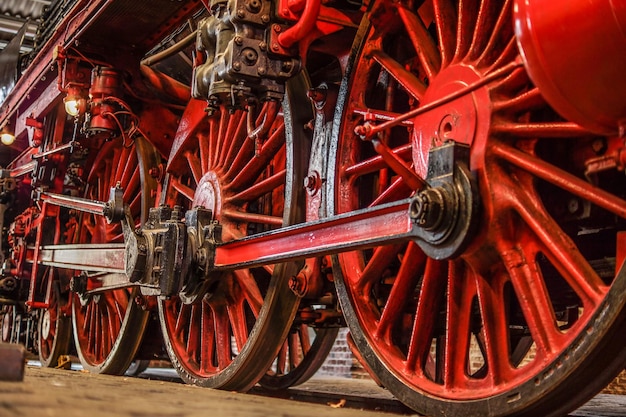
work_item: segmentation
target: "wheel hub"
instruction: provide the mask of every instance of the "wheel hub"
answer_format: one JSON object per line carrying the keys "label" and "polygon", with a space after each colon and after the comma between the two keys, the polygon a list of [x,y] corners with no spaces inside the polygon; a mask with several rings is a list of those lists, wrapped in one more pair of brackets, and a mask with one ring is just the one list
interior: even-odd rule
{"label": "wheel hub", "polygon": [[[482,155],[488,132],[491,114],[491,102],[486,88],[481,88],[471,93],[419,115],[413,119],[412,148],[413,164],[418,175],[426,179],[431,188],[421,191],[414,197],[410,214],[420,229],[420,239],[418,243],[427,255],[435,259],[446,259],[458,256],[469,242],[476,219],[479,199],[476,182],[469,170],[482,165],[476,155]],[[445,69],[433,79],[424,96],[421,105],[425,105],[445,97],[481,80],[482,76],[473,68],[465,65],[455,65]]]}
{"label": "wheel hub", "polygon": [[41,331],[42,335],[41,335],[43,339],[47,339],[50,337],[51,323],[51,315],[50,310],[45,310],[44,314],[43,312]]}
{"label": "wheel hub", "polygon": [[193,207],[203,207],[212,211],[214,218],[220,218],[222,209],[222,191],[218,175],[213,171],[208,171],[201,179],[196,189],[193,201]]}
{"label": "wheel hub", "polygon": [[11,325],[11,317],[9,313],[5,313],[2,317],[2,340],[5,341],[9,341]]}
{"label": "wheel hub", "polygon": [[[438,147],[450,140],[472,146],[472,159],[477,154],[475,144],[481,137],[486,138],[490,120],[491,102],[487,88],[481,88],[471,93],[419,115],[413,119],[413,130],[412,137],[413,161],[416,172],[424,179],[428,174],[428,155],[431,148]],[[424,96],[421,105],[425,105],[447,96],[481,80],[482,76],[471,67],[463,65],[455,65],[445,69],[433,79]],[[472,160],[470,165],[474,170],[477,162]]]}

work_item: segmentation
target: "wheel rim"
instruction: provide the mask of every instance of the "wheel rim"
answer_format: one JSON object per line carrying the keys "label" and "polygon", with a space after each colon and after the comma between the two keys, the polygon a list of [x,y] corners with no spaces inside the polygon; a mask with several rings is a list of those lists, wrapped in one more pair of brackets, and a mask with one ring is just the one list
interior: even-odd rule
{"label": "wheel rim", "polygon": [[[291,127],[292,112],[299,113],[302,109],[289,107],[293,97],[303,97],[304,80],[298,78],[289,83],[281,112],[279,103],[267,102],[260,106],[253,126],[256,131],[263,125],[257,141],[247,137],[247,112],[242,110],[229,111],[222,105],[218,112],[207,118],[203,104],[192,100],[183,119],[191,120],[197,116],[194,132],[178,134],[168,165],[167,203],[180,205],[187,209],[198,205],[210,209],[222,227],[222,241],[228,241],[296,222],[297,216],[295,201],[302,198],[302,191],[293,186],[302,182],[300,161],[291,160],[293,149],[301,140]],[[297,309],[298,299],[288,288],[286,279],[297,271],[297,265],[285,264],[251,269],[240,269],[220,276],[192,303],[184,304],[179,297],[159,301],[159,312],[166,346],[175,367],[185,381],[203,386],[235,390],[247,390],[261,378],[282,345]]]}
{"label": "wheel rim", "polygon": [[[443,415],[445,409],[474,400],[478,415],[504,415],[546,396],[541,375],[562,367],[562,381],[573,373],[572,347],[585,342],[588,350],[577,359],[585,361],[598,343],[592,339],[610,338],[622,316],[623,302],[616,296],[623,285],[623,274],[615,274],[615,260],[619,229],[623,231],[624,203],[606,178],[598,185],[609,188],[608,196],[582,179],[594,156],[593,140],[614,145],[613,138],[593,138],[580,127],[559,120],[531,84],[524,69],[519,68],[483,87],[380,134],[379,138],[421,176],[426,177],[429,149],[451,139],[470,146],[469,166],[476,177],[481,206],[478,230],[460,255],[450,260],[433,260],[414,242],[337,255],[335,276],[342,305],[356,343],[368,364],[388,388],[411,406],[428,414]],[[359,143],[353,129],[363,122],[362,114],[381,121],[434,101],[474,83],[515,60],[517,55],[511,22],[511,0],[496,4],[486,1],[435,1],[422,3],[418,11],[385,2],[375,2],[360,33],[360,52],[352,59],[338,108],[345,108],[336,136],[337,144],[334,202],[336,215],[411,196],[411,188],[376,155],[370,143]],[[611,231],[611,248],[592,249],[602,233],[584,235],[591,223]],[[598,332],[584,336],[611,302],[611,320]],[[503,401],[500,411],[492,411],[488,401],[522,392],[525,400]],[[586,212],[590,200],[606,210]],[[608,380],[613,368],[597,379]],[[470,360],[470,351],[478,353],[475,363]],[[572,201],[570,211],[561,201]],[[611,213],[622,218],[613,221]]]}
{"label": "wheel rim", "polygon": [[[133,288],[107,291],[82,300],[78,295],[74,295],[72,313],[72,321],[76,348],[83,367],[91,372],[98,373],[121,374],[126,370],[134,357],[142,339],[149,313],[143,310],[134,300],[140,293]],[[141,138],[136,138],[132,145],[126,147],[120,139],[104,143],[100,149],[94,147],[95,158],[88,163],[85,198],[101,201],[107,201],[109,197],[109,190],[118,184],[124,189],[124,202],[129,204],[131,215],[139,224],[144,218],[148,208],[154,204],[151,192],[154,188],[154,180],[145,176],[151,166],[155,166],[156,154],[149,144]],[[124,242],[121,223],[107,223],[103,217],[84,213],[79,220],[76,242],[103,243]],[[97,276],[88,278],[97,280]]]}
{"label": "wheel rim", "polygon": [[268,371],[258,383],[265,388],[276,390],[281,390],[304,383],[314,375],[324,362],[333,345],[340,328],[315,328],[303,323],[294,325],[290,331],[277,356]]}

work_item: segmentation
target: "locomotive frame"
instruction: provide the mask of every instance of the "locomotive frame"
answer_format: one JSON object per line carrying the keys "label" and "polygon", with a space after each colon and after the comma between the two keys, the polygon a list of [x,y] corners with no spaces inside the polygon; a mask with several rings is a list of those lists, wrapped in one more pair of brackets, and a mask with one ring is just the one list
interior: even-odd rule
{"label": "locomotive frame", "polygon": [[[307,380],[324,360],[341,325],[349,326],[352,349],[372,376],[410,407],[423,414],[484,416],[563,415],[596,393],[626,365],[626,345],[619,339],[626,325],[624,130],[626,110],[623,51],[626,7],[609,0],[555,2],[549,6],[530,0],[371,0],[235,0],[177,1],[67,0],[59,4],[33,55],[24,58],[24,72],[0,108],[0,126],[17,139],[10,147],[20,153],[0,174],[2,342],[23,342],[39,354],[43,366],[51,366],[74,345],[83,366],[91,372],[121,374],[136,360],[165,353],[186,383],[245,392],[257,382],[278,390]],[[479,364],[469,361],[470,351],[478,352]]]}

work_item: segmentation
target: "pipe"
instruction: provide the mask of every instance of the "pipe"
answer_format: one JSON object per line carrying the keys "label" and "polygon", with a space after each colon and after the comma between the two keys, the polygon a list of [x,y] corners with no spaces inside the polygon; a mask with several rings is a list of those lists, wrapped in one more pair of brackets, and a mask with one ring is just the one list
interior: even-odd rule
{"label": "pipe", "polygon": [[188,86],[161,72],[153,69],[146,65],[140,65],[140,71],[141,73],[152,87],[159,91],[176,100],[180,103],[186,103],[190,100],[191,94]]}
{"label": "pipe", "polygon": [[307,0],[304,10],[300,18],[296,24],[286,30],[278,36],[278,43],[284,48],[289,48],[309,34],[311,30],[315,27],[321,6],[321,0]]}
{"label": "pipe", "polygon": [[197,33],[194,31],[173,45],[164,50],[149,57],[148,57],[141,61],[141,65],[151,65],[159,62],[167,58],[176,54],[181,51],[185,48],[193,43],[196,39]]}

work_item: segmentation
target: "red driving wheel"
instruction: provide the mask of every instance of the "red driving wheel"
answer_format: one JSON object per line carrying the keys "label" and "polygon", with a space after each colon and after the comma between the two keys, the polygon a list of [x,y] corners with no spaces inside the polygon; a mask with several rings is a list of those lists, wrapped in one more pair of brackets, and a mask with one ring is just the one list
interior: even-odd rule
{"label": "red driving wheel", "polygon": [[[296,202],[302,199],[302,171],[306,162],[292,158],[303,141],[304,132],[291,129],[291,120],[311,106],[305,99],[305,79],[298,77],[288,83],[284,102],[268,101],[240,109],[230,109],[222,103],[214,114],[206,116],[206,102],[192,100],[186,109],[168,163],[169,176],[164,202],[170,206],[179,206],[187,210],[198,206],[211,210],[213,218],[221,224],[221,241],[237,239],[300,221]],[[159,301],[159,313],[166,346],[174,367],[186,382],[208,387],[243,391],[253,386],[265,373],[277,356],[291,326],[299,301],[287,285],[289,277],[297,273],[298,266],[293,263],[252,268],[242,268],[213,277],[202,277],[192,272],[185,276],[181,296]]]}
{"label": "red driving wheel", "polygon": [[[626,279],[619,250],[626,228],[625,176],[616,169],[601,168],[593,161],[623,147],[617,138],[595,136],[573,123],[564,121],[548,106],[520,63],[512,22],[512,1],[460,1],[392,2],[374,0],[359,33],[339,101],[341,123],[335,133],[336,144],[334,190],[335,215],[410,197],[416,189],[415,175],[426,178],[429,171],[429,151],[453,142],[467,146],[468,188],[462,192],[476,206],[474,211],[459,210],[455,221],[466,224],[438,240],[426,238],[405,244],[384,246],[336,255],[334,274],[343,310],[355,343],[369,368],[398,398],[424,415],[451,416],[561,415],[597,393],[624,365],[626,351],[623,344],[609,343],[624,331]],[[372,139],[387,148],[415,174],[407,174],[376,153],[371,143],[355,134],[364,123],[380,124],[421,108],[426,110],[383,130]]]}

